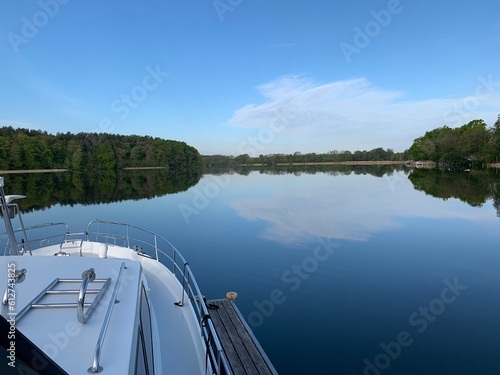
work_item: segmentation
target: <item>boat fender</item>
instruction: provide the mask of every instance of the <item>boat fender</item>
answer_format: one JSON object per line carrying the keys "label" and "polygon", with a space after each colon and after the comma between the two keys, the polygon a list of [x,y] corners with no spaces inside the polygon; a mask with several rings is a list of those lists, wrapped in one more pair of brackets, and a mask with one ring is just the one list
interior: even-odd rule
{"label": "boat fender", "polygon": [[234,292],[230,291],[232,292],[227,292],[226,295],[226,299],[233,300],[237,299],[238,295],[236,292]]}

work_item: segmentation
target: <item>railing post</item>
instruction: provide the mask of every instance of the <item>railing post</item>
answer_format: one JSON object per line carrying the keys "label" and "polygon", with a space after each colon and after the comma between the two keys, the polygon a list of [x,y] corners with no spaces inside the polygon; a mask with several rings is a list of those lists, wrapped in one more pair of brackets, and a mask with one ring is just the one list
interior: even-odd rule
{"label": "railing post", "polygon": [[173,270],[172,270],[175,278],[176,276],[176,253],[175,249],[172,250],[173,254],[172,256],[173,264]]}
{"label": "railing post", "polygon": [[130,226],[126,225],[126,236],[127,244],[127,248],[130,248],[129,233],[129,227]]}
{"label": "railing post", "polygon": [[157,238],[156,234],[154,234],[154,242],[155,250],[156,260],[159,261],[158,251]]}
{"label": "railing post", "polygon": [[[184,304],[185,285],[186,277],[186,270],[188,265],[187,261],[184,265],[183,273],[182,278],[183,278],[182,289],[182,294],[181,301],[174,303],[176,305],[180,307],[182,307]],[[187,283],[189,288],[189,275],[190,273],[188,271],[187,276],[188,281]]]}
{"label": "railing post", "polygon": [[9,214],[9,204],[7,203],[3,187],[4,185],[4,177],[0,177],[0,197],[1,201],[0,203],[0,207],[5,224],[6,229],[9,239],[11,243],[11,251],[12,255],[20,255],[18,246],[12,226]]}

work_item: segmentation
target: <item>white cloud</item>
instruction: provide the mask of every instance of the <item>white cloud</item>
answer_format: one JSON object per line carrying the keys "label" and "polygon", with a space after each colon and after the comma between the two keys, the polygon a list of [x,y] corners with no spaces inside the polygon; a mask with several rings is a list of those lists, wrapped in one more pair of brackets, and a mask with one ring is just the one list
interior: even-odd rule
{"label": "white cloud", "polygon": [[[369,149],[382,146],[403,150],[411,145],[413,140],[427,131],[443,125],[454,127],[462,125],[473,119],[481,118],[488,122],[496,118],[500,93],[497,86],[493,90],[481,89],[481,97],[477,96],[477,90],[472,90],[471,95],[457,98],[440,98],[417,101],[406,100],[404,91],[380,89],[364,77],[328,83],[319,83],[303,75],[289,75],[259,86],[256,89],[266,101],[261,104],[250,104],[235,111],[234,115],[229,121],[229,126],[245,128],[264,128],[277,121],[284,125],[284,130],[280,132],[279,137],[305,137],[304,141],[316,142],[316,146],[329,145],[327,150],[315,149],[320,152],[335,149]],[[482,84],[478,78],[478,87]]]}

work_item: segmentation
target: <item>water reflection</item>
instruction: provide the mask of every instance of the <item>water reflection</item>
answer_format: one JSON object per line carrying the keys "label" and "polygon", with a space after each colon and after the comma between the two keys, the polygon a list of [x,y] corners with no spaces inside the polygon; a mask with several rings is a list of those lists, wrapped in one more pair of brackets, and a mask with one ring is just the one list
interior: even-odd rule
{"label": "water reflection", "polygon": [[184,191],[198,183],[202,175],[198,172],[185,171],[182,173],[176,173],[163,170],[104,170],[90,173],[84,172],[43,173],[27,174],[17,174],[5,175],[6,194],[22,194],[28,197],[18,201],[21,211],[41,210],[57,204],[72,206],[78,204],[87,205],[150,198]]}
{"label": "water reflection", "polygon": [[[270,194],[260,197],[234,200],[229,204],[240,216],[253,221],[259,220],[269,224],[261,234],[261,238],[287,244],[309,243],[318,237],[329,237],[341,240],[366,241],[375,233],[393,230],[408,225],[405,220],[410,218],[479,220],[491,218],[491,210],[474,208],[469,206],[480,207],[489,199],[494,199],[494,205],[498,213],[499,194],[496,189],[497,181],[495,173],[483,172],[473,175],[458,175],[441,171],[424,170],[411,172],[409,177],[402,171],[382,175],[382,178],[374,178],[376,173],[351,173],[348,179],[348,173],[318,174],[310,178],[310,185],[296,184],[293,176],[288,178],[289,183],[277,189]],[[432,199],[419,191],[440,198],[458,198],[447,201]],[[259,178],[255,172],[250,178]],[[470,206],[465,205],[461,202],[467,202]]]}
{"label": "water reflection", "polygon": [[257,172],[262,174],[281,175],[292,174],[297,175],[323,173],[334,175],[367,174],[380,177],[398,171],[404,171],[407,173],[411,170],[402,164],[359,165],[288,165],[281,165],[257,167],[253,166],[237,166],[231,169],[225,168],[217,168],[213,167],[205,169],[205,173],[215,175],[220,175],[230,173],[234,173],[246,176],[253,172]]}
{"label": "water reflection", "polygon": [[423,170],[415,169],[411,171],[408,177],[416,189],[422,191],[434,197],[443,199],[456,198],[472,206],[480,207],[489,199],[493,199],[493,205],[497,212],[497,216],[500,216],[500,177],[498,170],[474,171],[450,171],[435,169]]}

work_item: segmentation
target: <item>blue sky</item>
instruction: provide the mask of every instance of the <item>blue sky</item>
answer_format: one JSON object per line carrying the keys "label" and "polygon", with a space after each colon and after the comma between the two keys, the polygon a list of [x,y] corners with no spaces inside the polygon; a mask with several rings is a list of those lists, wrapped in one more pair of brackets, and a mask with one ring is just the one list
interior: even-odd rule
{"label": "blue sky", "polygon": [[0,125],[44,130],[48,132],[100,132],[147,135],[184,141],[206,154],[260,154],[369,149],[381,147],[402,151],[427,130],[444,125],[457,127],[479,117],[492,126],[500,112],[500,3],[496,0],[437,2],[428,0],[372,1],[350,0],[333,1],[277,0],[114,1],[48,0],[31,1],[5,0],[0,5]]}

